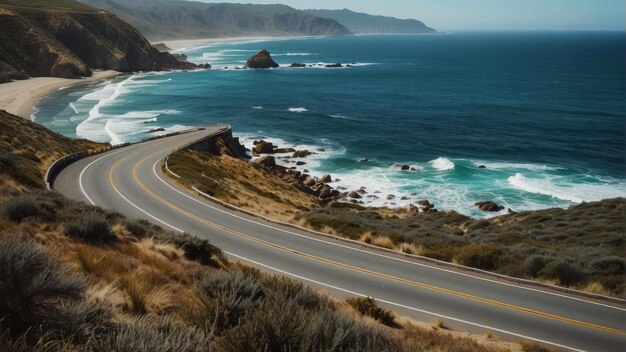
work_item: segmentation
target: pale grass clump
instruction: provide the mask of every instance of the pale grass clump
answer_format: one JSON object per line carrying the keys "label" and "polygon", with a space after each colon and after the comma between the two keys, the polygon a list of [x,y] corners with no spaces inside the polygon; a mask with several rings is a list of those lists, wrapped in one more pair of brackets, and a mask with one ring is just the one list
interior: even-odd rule
{"label": "pale grass clump", "polygon": [[395,246],[393,242],[389,237],[383,236],[377,236],[373,238],[372,243],[373,245],[389,249],[394,249]]}
{"label": "pale grass clump", "polygon": [[114,250],[109,248],[102,248],[80,243],[76,243],[72,245],[74,257],[70,259],[74,266],[84,273],[90,276],[94,276],[109,282],[115,281],[119,278],[120,274],[128,271],[137,266],[138,262],[132,258],[121,255]]}
{"label": "pale grass clump", "polygon": [[601,295],[610,296],[612,295],[612,292],[606,289],[601,283],[596,281],[592,281],[581,287],[579,289],[583,291]]}
{"label": "pale grass clump", "polygon": [[85,298],[89,301],[94,303],[107,305],[115,309],[120,309],[124,307],[126,303],[126,300],[124,294],[120,289],[117,282],[110,283],[100,282],[96,284],[89,287],[88,288],[85,293]]}
{"label": "pale grass clump", "polygon": [[436,318],[431,325],[433,329],[437,330],[438,329],[448,329],[448,328],[445,324],[443,319],[439,318]]}
{"label": "pale grass clump", "polygon": [[146,266],[170,277],[179,279],[186,276],[182,265],[175,261],[170,260],[165,254],[178,256],[181,252],[175,246],[168,244],[163,244],[163,247],[158,246],[160,250],[153,249],[150,241],[146,242],[142,241],[137,243],[125,244],[118,247],[119,251],[139,261]]}
{"label": "pale grass clump", "polygon": [[162,255],[169,260],[174,261],[184,258],[185,253],[184,250],[173,245],[168,243],[157,242],[152,238],[145,238],[140,241],[134,244],[135,245],[148,251],[156,252]]}
{"label": "pale grass clump", "polygon": [[409,254],[418,254],[419,252],[419,248],[412,244],[406,243],[404,242],[400,244],[399,249],[401,252]]}

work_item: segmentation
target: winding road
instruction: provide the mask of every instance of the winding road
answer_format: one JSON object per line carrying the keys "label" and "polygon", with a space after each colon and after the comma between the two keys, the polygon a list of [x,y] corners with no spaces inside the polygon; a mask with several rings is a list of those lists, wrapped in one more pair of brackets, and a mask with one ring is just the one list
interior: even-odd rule
{"label": "winding road", "polygon": [[507,340],[532,340],[571,350],[602,351],[626,351],[626,309],[623,305],[593,301],[518,285],[435,266],[388,252],[371,249],[273,223],[223,207],[179,186],[161,171],[160,161],[174,150],[198,139],[217,132],[217,127],[202,130],[132,145],[82,159],[66,167],[56,178],[53,187],[68,197],[115,210],[130,217],[146,219],[165,228],[190,233],[209,240],[223,250],[231,260],[238,260],[274,272],[294,277],[337,296],[364,295],[376,298],[380,304],[404,315],[428,322],[441,317],[447,326],[480,334],[489,331]]}

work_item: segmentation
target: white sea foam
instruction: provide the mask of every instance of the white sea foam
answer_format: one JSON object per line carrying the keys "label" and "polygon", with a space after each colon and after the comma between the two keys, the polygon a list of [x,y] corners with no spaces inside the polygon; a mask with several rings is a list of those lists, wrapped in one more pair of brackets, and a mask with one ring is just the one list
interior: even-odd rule
{"label": "white sea foam", "polygon": [[473,165],[477,167],[482,165],[489,169],[497,170],[508,169],[524,169],[532,171],[552,171],[562,169],[558,167],[540,164],[522,163],[497,162],[487,161],[472,161]]}
{"label": "white sea foam", "polygon": [[448,159],[443,157],[440,157],[436,159],[429,162],[433,168],[437,169],[438,170],[445,171],[453,169],[456,166],[453,162]]}
{"label": "white sea foam", "polygon": [[252,109],[254,109],[259,110],[264,108],[261,106],[253,106]]}
{"label": "white sea foam", "polygon": [[69,106],[77,115],[79,112],[76,107],[74,103],[72,101],[71,103],[70,101]]}
{"label": "white sea foam", "polygon": [[306,108],[302,107],[292,107],[288,109],[290,112],[299,113],[307,112],[310,111]]}
{"label": "white sea foam", "polygon": [[585,201],[596,201],[609,198],[620,197],[626,196],[626,185],[625,181],[605,180],[598,179],[595,183],[584,182],[586,183],[575,183],[569,182],[561,177],[529,178],[520,173],[516,173],[515,175],[508,178],[508,182],[513,186],[527,192],[551,196],[552,197],[577,203],[581,203]]}

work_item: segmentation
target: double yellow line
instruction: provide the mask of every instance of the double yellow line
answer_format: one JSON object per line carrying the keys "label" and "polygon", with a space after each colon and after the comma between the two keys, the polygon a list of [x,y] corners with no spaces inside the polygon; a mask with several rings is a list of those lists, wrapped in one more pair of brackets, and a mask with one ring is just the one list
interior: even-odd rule
{"label": "double yellow line", "polygon": [[[614,334],[626,336],[626,332],[617,329],[573,319],[529,308],[519,306],[448,289],[410,280],[403,278],[358,267],[310,254],[248,235],[243,233],[226,227],[191,213],[168,201],[151,190],[140,180],[137,173],[139,168],[146,160],[151,158],[167,149],[162,149],[145,157],[135,164],[132,170],[132,176],[134,180],[144,192],[168,207],[186,216],[199,222],[247,240],[265,245],[282,251],[296,254],[306,258],[344,269],[384,279],[459,297],[465,299],[488,304],[554,320]],[[113,176],[114,172],[120,164],[134,156],[154,147],[152,146],[137,151],[116,162],[111,168],[108,175],[110,184],[117,193],[121,195]],[[163,141],[155,145],[158,146],[166,141]]]}

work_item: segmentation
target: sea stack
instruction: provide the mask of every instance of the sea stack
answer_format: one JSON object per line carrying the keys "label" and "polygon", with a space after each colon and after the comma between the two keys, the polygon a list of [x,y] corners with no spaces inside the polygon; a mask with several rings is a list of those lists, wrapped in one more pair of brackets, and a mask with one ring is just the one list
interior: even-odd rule
{"label": "sea stack", "polygon": [[248,59],[245,65],[250,68],[257,69],[277,68],[279,66],[272,58],[269,52],[265,49],[260,51],[256,54]]}

